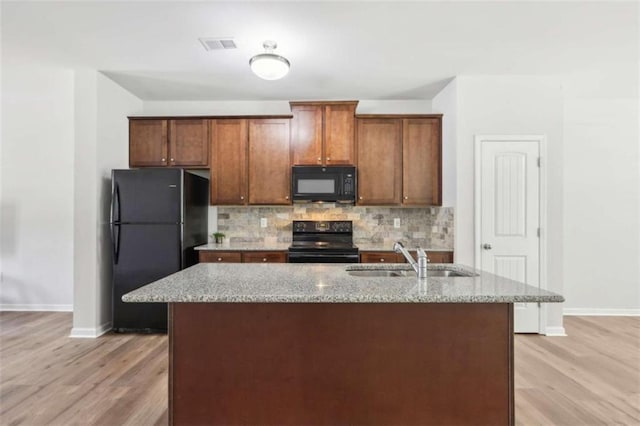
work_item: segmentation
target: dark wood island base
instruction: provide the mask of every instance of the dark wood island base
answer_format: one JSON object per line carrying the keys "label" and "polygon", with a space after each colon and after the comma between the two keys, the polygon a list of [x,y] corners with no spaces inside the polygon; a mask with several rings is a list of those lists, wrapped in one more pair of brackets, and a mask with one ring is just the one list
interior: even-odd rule
{"label": "dark wood island base", "polygon": [[179,425],[348,425],[428,425],[510,425],[514,423],[513,368],[513,305],[509,303],[493,304],[461,303],[457,304],[419,303],[414,304],[250,303],[170,303],[170,381],[169,386],[170,424]]}

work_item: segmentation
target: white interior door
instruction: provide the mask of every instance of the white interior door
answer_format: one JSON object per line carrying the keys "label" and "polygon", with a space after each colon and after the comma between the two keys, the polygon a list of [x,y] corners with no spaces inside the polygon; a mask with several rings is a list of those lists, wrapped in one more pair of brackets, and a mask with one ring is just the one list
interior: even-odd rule
{"label": "white interior door", "polygon": [[[479,252],[480,269],[538,287],[540,286],[540,240],[539,236],[540,222],[540,140],[521,140],[517,137],[502,137],[499,141],[486,138],[479,138],[480,173],[479,198],[480,229]],[[538,303],[515,303],[514,308],[514,332],[527,333],[539,333],[539,308]]]}

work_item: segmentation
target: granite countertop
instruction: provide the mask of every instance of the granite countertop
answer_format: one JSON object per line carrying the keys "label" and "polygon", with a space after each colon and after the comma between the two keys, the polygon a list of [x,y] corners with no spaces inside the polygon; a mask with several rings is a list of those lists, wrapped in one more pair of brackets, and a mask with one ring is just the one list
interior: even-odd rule
{"label": "granite countertop", "polygon": [[261,242],[235,242],[231,243],[226,241],[221,244],[210,243],[194,247],[195,250],[231,251],[288,251],[288,249],[291,244],[290,242],[275,242],[271,243]]}
{"label": "granite countertop", "polygon": [[[380,242],[378,243],[356,243],[355,245],[358,247],[360,251],[393,251],[393,242],[387,243]],[[452,252],[455,250],[451,249],[425,248],[423,249],[427,252],[433,251],[442,252]],[[412,244],[405,244],[406,248],[411,251],[417,248],[410,245]]]}
{"label": "granite countertop", "polygon": [[[230,303],[498,303],[563,302],[564,298],[560,295],[488,273],[457,264],[441,264],[429,265],[429,270],[453,270],[467,276],[461,277],[429,277],[426,283],[418,280],[408,264],[373,265],[369,264],[248,264],[200,263],[126,294],[121,299],[126,302],[197,302]],[[358,277],[350,275],[345,269],[394,269],[408,271],[405,277]]]}
{"label": "granite countertop", "polygon": [[[230,242],[226,241],[221,244],[210,243],[198,246],[193,249],[197,250],[230,251],[287,251],[292,242],[274,242],[270,243],[266,242]],[[393,251],[392,249],[393,243],[386,244],[381,242],[379,243],[358,243],[354,244],[359,248],[360,251]],[[440,249],[435,248],[431,249],[425,249],[425,251],[452,252],[454,251],[451,249]],[[415,247],[407,246],[408,250],[415,250]]]}

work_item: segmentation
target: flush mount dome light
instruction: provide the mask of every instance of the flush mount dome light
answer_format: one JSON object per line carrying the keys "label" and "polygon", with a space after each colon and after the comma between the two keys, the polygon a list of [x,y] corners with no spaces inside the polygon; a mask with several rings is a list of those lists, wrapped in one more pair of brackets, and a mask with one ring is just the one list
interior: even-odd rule
{"label": "flush mount dome light", "polygon": [[272,53],[277,46],[277,43],[273,41],[266,41],[262,44],[266,51],[266,53],[259,54],[252,57],[249,62],[252,71],[259,77],[266,80],[276,80],[282,78],[289,72],[290,62],[282,56]]}

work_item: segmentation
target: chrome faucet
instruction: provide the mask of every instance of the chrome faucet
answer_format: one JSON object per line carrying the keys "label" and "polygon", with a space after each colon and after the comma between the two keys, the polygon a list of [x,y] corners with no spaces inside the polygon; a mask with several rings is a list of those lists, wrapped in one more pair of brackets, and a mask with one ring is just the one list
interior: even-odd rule
{"label": "chrome faucet", "polygon": [[394,244],[393,249],[396,253],[402,253],[406,259],[412,267],[416,273],[419,279],[427,279],[427,269],[428,259],[426,253],[422,248],[418,247],[417,249],[418,261],[416,262],[409,252],[406,249],[402,243],[398,241]]}

